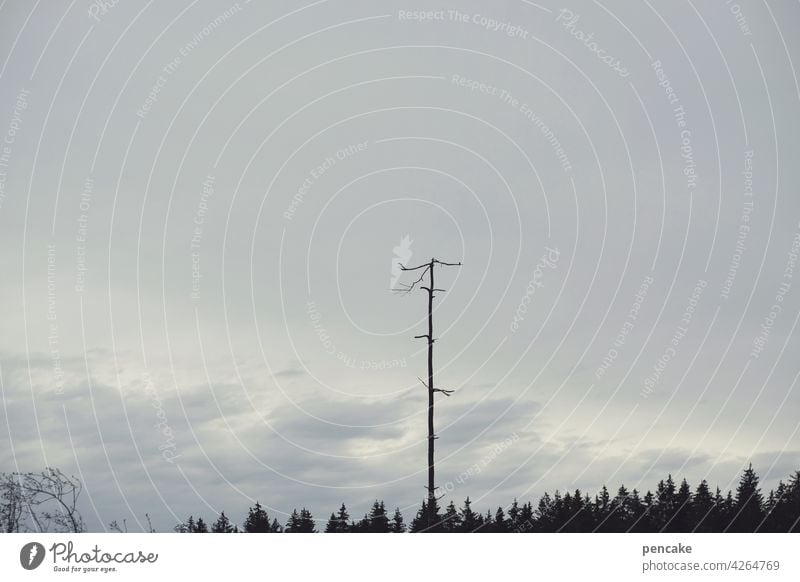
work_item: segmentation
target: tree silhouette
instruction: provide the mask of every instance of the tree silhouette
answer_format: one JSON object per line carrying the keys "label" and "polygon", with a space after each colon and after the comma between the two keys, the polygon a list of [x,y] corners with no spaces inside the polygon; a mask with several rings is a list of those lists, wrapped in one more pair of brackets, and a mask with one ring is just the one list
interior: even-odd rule
{"label": "tree silhouette", "polygon": [[502,507],[498,507],[495,513],[492,531],[496,533],[508,533],[510,530],[509,523],[507,519],[504,511]]}
{"label": "tree silhouette", "polygon": [[289,533],[316,533],[314,520],[310,512],[306,508],[302,508],[300,512],[294,509],[287,522],[284,532]]}
{"label": "tree silhouette", "polygon": [[637,524],[642,522],[645,518],[647,508],[637,489],[633,489],[627,504],[627,519],[624,531],[634,531]]}
{"label": "tree silhouette", "polygon": [[765,524],[766,531],[781,532],[791,532],[795,533],[800,532],[800,471],[796,471],[790,478],[789,482],[785,484],[780,481],[774,500],[774,507],[770,510],[769,521]]}
{"label": "tree silhouette", "polygon": [[519,529],[520,523],[520,516],[521,510],[518,502],[515,497],[508,511],[508,523],[509,531],[514,532]]}
{"label": "tree silhouette", "polygon": [[399,508],[396,508],[392,521],[389,526],[389,531],[392,533],[405,533],[406,527],[404,520]]}
{"label": "tree silhouette", "polygon": [[475,513],[471,508],[471,502],[468,496],[464,502],[463,508],[460,510],[461,526],[461,531],[470,533],[477,531],[481,524],[480,516]]}
{"label": "tree silhouette", "polygon": [[78,506],[78,501],[83,489],[82,483],[75,477],[66,476],[59,468],[47,467],[42,471],[22,473],[0,473],[0,531],[11,532],[29,531],[44,532],[64,532],[79,533],[84,531],[84,525]]}
{"label": "tree silhouette", "polygon": [[692,531],[689,527],[692,497],[691,490],[686,479],[683,479],[675,496],[675,505],[674,512],[665,525],[664,531],[669,532],[683,532]]}
{"label": "tree silhouette", "polygon": [[257,500],[254,506],[250,508],[246,519],[243,525],[243,530],[248,533],[274,533],[272,526],[270,524],[269,516]]}
{"label": "tree silhouette", "polygon": [[[538,502],[535,516],[536,524],[535,531],[540,532],[550,532],[555,531],[555,504],[549,493],[545,492]],[[557,490],[555,494],[561,500]]]}
{"label": "tree silhouette", "polygon": [[743,474],[738,485],[730,523],[728,529],[733,532],[754,532],[761,524],[764,519],[763,498],[760,491],[758,477],[750,464]]}
{"label": "tree silhouette", "polygon": [[715,500],[711,493],[707,482],[703,479],[695,491],[689,513],[688,525],[691,531],[704,532],[709,532],[713,531],[714,515],[716,507]]}
{"label": "tree silhouette", "polygon": [[429,497],[423,501],[421,506],[411,525],[411,531],[418,533],[434,533],[443,531],[442,523],[442,518],[439,512],[438,499]]}
{"label": "tree silhouette", "polygon": [[491,511],[489,509],[483,517],[482,523],[479,527],[477,531],[484,533],[490,533],[494,531],[494,520]]}
{"label": "tree silhouette", "polygon": [[294,533],[299,532],[300,526],[300,517],[298,511],[294,509],[288,521],[284,531],[287,533]]}
{"label": "tree silhouette", "polygon": [[326,526],[325,533],[346,533],[351,530],[349,522],[350,517],[348,512],[344,503],[343,502],[337,514],[331,513],[331,515]]}
{"label": "tree silhouette", "polygon": [[386,533],[390,532],[390,525],[384,502],[375,500],[369,513],[365,514],[363,518],[356,524],[352,527],[352,531],[360,533]]}
{"label": "tree silhouette", "polygon": [[716,531],[728,531],[734,516],[734,500],[730,490],[724,500],[721,504],[721,508],[718,513],[719,517],[719,522]]}
{"label": "tree silhouette", "polygon": [[[409,267],[400,263],[401,271],[421,271],[417,279],[410,284],[403,284],[404,292],[409,293],[417,288],[426,291],[428,296],[427,315],[427,333],[415,336],[415,339],[426,339],[427,345],[427,382],[420,380],[428,393],[427,418],[427,467],[428,479],[427,483],[428,499],[423,517],[426,519],[424,531],[433,531],[442,527],[439,522],[438,505],[436,494],[434,456],[434,443],[437,438],[434,429],[434,413],[435,393],[440,393],[448,396],[454,391],[435,387],[434,380],[433,352],[435,342],[433,320],[433,302],[437,292],[446,291],[435,287],[434,271],[436,266],[460,266],[461,263],[450,263],[431,258],[430,262],[414,267]],[[427,288],[424,281],[426,274],[428,278]]]}
{"label": "tree silhouette", "polygon": [[195,521],[192,515],[187,520],[176,525],[173,529],[176,533],[208,533],[209,531],[207,525],[201,516]]}
{"label": "tree silhouette", "polygon": [[631,508],[633,501],[632,497],[623,484],[618,490],[616,496],[610,501],[610,509],[604,521],[598,522],[597,531],[618,532],[625,532],[632,524],[632,510]]}
{"label": "tree silhouette", "polygon": [[461,517],[452,499],[445,510],[445,512],[442,518],[442,531],[449,533],[453,533],[460,532],[462,526]]}
{"label": "tree silhouette", "polygon": [[786,523],[791,521],[788,528],[777,530],[796,533],[800,531],[800,469],[794,473],[788,487],[787,495],[779,500],[778,506],[786,519]]}
{"label": "tree silhouette", "polygon": [[193,533],[195,528],[195,521],[191,515],[186,521],[178,523],[173,527],[173,531],[177,533]]}
{"label": "tree silhouette", "polygon": [[386,511],[384,502],[375,500],[369,514],[369,531],[373,533],[389,533],[389,519]]}
{"label": "tree silhouette", "polygon": [[663,531],[666,526],[673,516],[677,508],[676,490],[673,478],[670,473],[666,481],[659,481],[655,492],[656,521],[660,526],[660,531]]}
{"label": "tree silhouette", "polygon": [[765,504],[765,517],[758,531],[775,532],[800,532],[800,485],[800,471],[796,471],[790,478],[788,483],[780,482],[775,490],[771,491]]}
{"label": "tree silhouette", "polygon": [[515,530],[516,533],[528,533],[533,531],[534,521],[535,518],[533,508],[531,503],[528,502],[523,505],[519,514],[518,525]]}
{"label": "tree silhouette", "polygon": [[[437,498],[425,497],[408,529],[412,532],[490,532],[494,533],[569,532],[800,532],[800,471],[794,471],[786,482],[782,480],[765,497],[761,491],[760,479],[750,463],[742,474],[734,493],[716,488],[713,494],[707,481],[702,480],[693,491],[685,478],[677,487],[671,474],[658,483],[654,493],[648,490],[642,497],[637,489],[630,491],[622,484],[612,498],[605,484],[592,497],[578,489],[572,492],[543,492],[535,508],[532,502],[521,503],[515,498],[508,504],[480,513],[474,509],[468,496],[459,510],[451,499],[441,514]],[[382,500],[375,499],[369,511],[354,524],[343,502],[337,512],[331,513],[325,528],[325,533],[365,532],[382,533],[403,533],[407,530],[402,513],[396,508],[391,519]],[[285,529],[257,501],[248,511],[241,530],[247,533],[316,533],[315,523],[310,511],[304,507],[291,511]],[[0,473],[0,523],[6,532],[21,531],[20,510],[31,514],[37,508],[19,508],[18,502],[29,498],[18,491],[19,481],[10,481],[6,474]],[[240,531],[222,511],[210,528],[203,518],[191,515],[172,529],[180,533],[236,533]],[[82,523],[76,507],[72,516],[56,518],[39,509],[36,518],[72,528],[64,519]],[[111,529],[127,533],[127,521],[111,521]]]}
{"label": "tree silhouette", "polygon": [[648,489],[643,498],[643,503],[644,509],[641,516],[634,524],[631,530],[638,533],[650,532],[657,531],[654,525],[656,519],[655,510],[655,498],[652,492]]}
{"label": "tree silhouette", "polygon": [[234,525],[233,525],[229,519],[225,514],[223,510],[217,519],[212,526],[211,533],[238,533],[238,528]]}

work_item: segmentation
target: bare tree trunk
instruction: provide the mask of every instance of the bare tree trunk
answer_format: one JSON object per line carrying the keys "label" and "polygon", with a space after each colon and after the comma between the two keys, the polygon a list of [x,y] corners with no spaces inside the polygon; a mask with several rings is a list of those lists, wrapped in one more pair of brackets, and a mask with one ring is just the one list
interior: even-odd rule
{"label": "bare tree trunk", "polygon": [[[434,392],[440,392],[448,397],[453,391],[434,387],[433,359],[433,347],[435,340],[433,333],[433,301],[435,297],[435,292],[445,290],[435,288],[434,271],[436,265],[453,266],[460,266],[462,263],[448,263],[432,258],[429,263],[424,263],[415,267],[407,267],[401,264],[401,270],[408,271],[423,270],[417,280],[410,284],[403,285],[405,292],[409,292],[418,287],[428,292],[428,334],[415,336],[415,338],[426,338],[428,343],[428,375],[426,387],[428,392],[428,403],[427,414],[428,434],[427,438],[428,442],[427,457],[428,479],[427,489],[428,527],[435,527],[436,499],[434,442],[437,438],[434,431]],[[428,286],[424,287],[424,280],[426,273],[429,277]]]}
{"label": "bare tree trunk", "polygon": [[434,389],[433,366],[433,345],[434,341],[433,332],[433,319],[432,312],[434,293],[434,262],[432,258],[429,269],[428,310],[428,423],[428,493],[429,503],[435,500],[434,467],[434,442],[435,438],[434,429]]}

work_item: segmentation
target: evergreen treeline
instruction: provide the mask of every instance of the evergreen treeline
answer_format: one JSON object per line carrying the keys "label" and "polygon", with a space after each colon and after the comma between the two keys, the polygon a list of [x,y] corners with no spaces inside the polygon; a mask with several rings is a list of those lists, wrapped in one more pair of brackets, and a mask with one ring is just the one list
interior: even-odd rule
{"label": "evergreen treeline", "polygon": [[[671,475],[658,483],[655,492],[648,491],[643,495],[635,489],[629,491],[622,485],[613,497],[605,486],[592,498],[580,491],[545,493],[535,507],[530,503],[519,504],[516,499],[505,509],[501,507],[483,514],[473,510],[468,497],[460,509],[451,501],[442,512],[438,502],[424,501],[408,529],[412,532],[470,533],[475,532],[509,533],[554,532],[800,532],[800,471],[796,471],[785,484],[782,480],[765,498],[760,491],[759,479],[751,465],[744,471],[734,494],[730,491],[723,495],[719,488],[712,491],[705,479],[693,490],[685,479],[677,485]],[[191,533],[236,533],[240,531],[259,533],[316,533],[315,522],[309,510],[293,511],[284,527],[275,518],[271,519],[258,501],[248,512],[241,530],[222,512],[209,530],[202,518],[191,518],[175,527],[175,531]],[[344,504],[330,516],[324,529],[325,533],[404,533],[407,529],[399,508],[390,516],[383,501],[376,500],[368,513],[358,520],[352,520]]]}

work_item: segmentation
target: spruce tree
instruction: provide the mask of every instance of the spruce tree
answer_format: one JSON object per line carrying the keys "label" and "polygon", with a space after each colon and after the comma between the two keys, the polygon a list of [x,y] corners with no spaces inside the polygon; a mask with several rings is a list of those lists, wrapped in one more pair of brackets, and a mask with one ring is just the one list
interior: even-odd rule
{"label": "spruce tree", "polygon": [[645,503],[641,498],[637,489],[633,489],[631,493],[628,508],[628,520],[625,526],[625,532],[635,531],[636,526],[640,523],[644,516],[646,509]]}
{"label": "spruce tree", "polygon": [[719,532],[730,531],[730,526],[733,520],[735,503],[731,491],[729,490],[726,496],[720,505],[717,513],[718,519],[717,518],[718,526],[714,531]]}
{"label": "spruce tree", "polygon": [[788,483],[779,482],[772,505],[765,519],[765,525],[758,531],[767,531],[783,533],[792,532],[800,532],[800,471],[796,471],[790,478]]}
{"label": "spruce tree", "polygon": [[367,522],[367,531],[373,533],[389,533],[389,520],[386,511],[384,502],[382,501],[375,500],[368,516],[366,516]]}
{"label": "spruce tree", "polygon": [[413,521],[411,527],[411,532],[429,533],[442,532],[441,516],[439,510],[438,502],[435,498],[431,497],[423,501],[421,507]]}
{"label": "spruce tree", "polygon": [[389,526],[390,533],[405,533],[406,529],[403,517],[398,507],[397,509],[396,507],[392,521]]}
{"label": "spruce tree", "polygon": [[295,508],[289,518],[286,526],[283,531],[286,533],[316,533],[314,520],[310,512],[306,508],[302,508],[299,513]]}
{"label": "spruce tree", "polygon": [[520,516],[521,510],[518,503],[517,499],[515,497],[510,508],[508,512],[508,524],[509,530],[513,532],[519,530],[520,526]]}
{"label": "spruce tree", "polygon": [[267,513],[257,500],[255,506],[249,508],[248,514],[243,525],[243,530],[248,533],[267,533],[271,531],[269,518]]}
{"label": "spruce tree", "polygon": [[656,491],[656,500],[655,498],[656,509],[653,522],[653,526],[656,531],[663,531],[667,524],[674,515],[676,507],[676,490],[673,478],[670,473],[666,482],[662,480],[658,483]]}
{"label": "spruce tree", "polygon": [[[557,532],[564,532],[571,531],[575,526],[573,519],[572,519],[575,514],[576,508],[575,500],[570,492],[566,492],[563,496],[554,497],[555,511],[556,516],[555,521],[555,528]],[[581,499],[578,503],[582,503]]]}
{"label": "spruce tree", "polygon": [[711,512],[701,524],[705,532],[722,532],[728,524],[728,517],[726,511],[726,504],[719,487],[716,487],[715,493],[713,497],[713,507]]}
{"label": "spruce tree", "polygon": [[623,484],[618,490],[617,494],[611,501],[609,514],[604,525],[598,523],[598,531],[619,532],[627,531],[632,522],[630,506],[631,504],[630,495]]}
{"label": "spruce tree", "polygon": [[713,529],[715,502],[706,480],[702,480],[696,489],[692,500],[687,523],[690,531],[703,532],[711,532]]}
{"label": "spruce tree", "polygon": [[461,532],[471,533],[475,532],[481,524],[479,517],[471,508],[471,502],[468,496],[464,502],[463,508],[460,510],[461,524]]}
{"label": "spruce tree", "polygon": [[335,514],[331,513],[325,528],[324,533],[339,533],[338,525],[338,521]]}
{"label": "spruce tree", "polygon": [[495,513],[493,526],[492,531],[496,533],[507,533],[510,531],[509,527],[509,523],[507,519],[504,511],[502,507],[498,507]]}
{"label": "spruce tree", "polygon": [[800,533],[800,470],[797,470],[792,476],[787,486],[787,490],[786,494],[782,499],[779,505],[779,510],[784,516],[784,520],[779,531],[783,532]]}
{"label": "spruce tree", "polygon": [[478,529],[478,532],[492,532],[494,529],[494,521],[490,510],[487,510],[482,522]]}
{"label": "spruce tree", "polygon": [[350,531],[349,519],[350,517],[348,512],[344,503],[343,502],[337,514],[332,513],[326,526],[325,533],[346,533]]}
{"label": "spruce tree", "polygon": [[237,529],[230,521],[222,510],[218,518],[212,526],[212,533],[235,533]]}
{"label": "spruce tree", "polygon": [[760,490],[758,477],[750,464],[743,474],[739,483],[733,508],[733,513],[729,530],[735,532],[754,532],[761,523],[764,517],[763,500]]}
{"label": "spruce tree", "polygon": [[670,532],[688,532],[692,530],[689,526],[692,496],[690,488],[686,479],[683,479],[675,496],[675,505],[673,514],[669,519],[666,525],[665,531]]}
{"label": "spruce tree", "polygon": [[610,495],[606,486],[607,485],[603,485],[600,494],[595,497],[595,518],[598,524],[603,523],[609,516],[611,509]]}
{"label": "spruce tree", "polygon": [[453,501],[451,500],[446,509],[442,519],[442,531],[450,533],[460,532],[462,527],[461,516],[455,506]]}
{"label": "spruce tree", "polygon": [[599,526],[599,522],[595,518],[595,512],[591,500],[587,493],[581,497],[580,489],[576,489],[573,495],[573,516],[572,521],[575,525],[573,531],[582,532],[593,532]]}
{"label": "spruce tree", "polygon": [[535,523],[534,524],[535,517],[531,502],[526,502],[522,507],[519,517],[519,524],[516,530],[519,533],[529,533],[534,531]]}
{"label": "spruce tree", "polygon": [[300,517],[298,512],[295,507],[292,512],[290,516],[284,529],[284,533],[295,533],[299,528]]}
{"label": "spruce tree", "polygon": [[648,490],[642,499],[642,511],[640,516],[634,523],[630,531],[638,533],[648,533],[658,530],[654,527],[655,501],[655,497],[652,492]]}
{"label": "spruce tree", "polygon": [[425,531],[427,527],[427,504],[426,500],[423,500],[421,506],[416,515],[412,521],[410,531],[413,533],[419,533]]}
{"label": "spruce tree", "polygon": [[536,532],[551,532],[555,531],[554,514],[554,503],[548,492],[545,492],[539,501],[536,512]]}
{"label": "spruce tree", "polygon": [[317,533],[315,527],[315,523],[312,514],[306,508],[302,508],[300,513],[299,530],[297,533]]}
{"label": "spruce tree", "polygon": [[192,515],[185,522],[181,522],[174,526],[173,530],[177,533],[197,533],[197,525]]}
{"label": "spruce tree", "polygon": [[350,529],[352,533],[369,533],[370,525],[369,516],[366,512],[363,517],[359,521],[351,523]]}
{"label": "spruce tree", "polygon": [[763,522],[759,525],[758,531],[771,532],[776,532],[775,521],[777,515],[777,511],[778,500],[785,491],[785,484],[780,480],[776,491],[771,489],[764,504],[764,510],[765,516]]}

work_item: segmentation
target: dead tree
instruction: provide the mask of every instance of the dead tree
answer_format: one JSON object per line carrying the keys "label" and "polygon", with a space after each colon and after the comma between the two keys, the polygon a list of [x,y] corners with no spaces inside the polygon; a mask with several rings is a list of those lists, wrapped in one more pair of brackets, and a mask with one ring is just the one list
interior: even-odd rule
{"label": "dead tree", "polygon": [[[416,271],[421,270],[421,274],[412,284],[404,284],[400,290],[408,294],[416,288],[426,291],[428,295],[428,334],[416,335],[415,339],[426,339],[428,347],[427,369],[428,375],[427,383],[421,379],[422,384],[427,388],[428,394],[427,422],[428,428],[427,466],[428,470],[428,507],[431,511],[436,505],[437,499],[435,493],[436,488],[434,477],[434,441],[438,438],[435,434],[434,427],[434,394],[438,392],[448,396],[454,391],[435,387],[434,383],[433,362],[433,347],[436,340],[433,334],[433,301],[435,297],[435,292],[444,292],[444,289],[434,288],[434,270],[436,265],[449,266],[461,266],[461,263],[448,263],[432,258],[430,262],[414,267],[408,267],[400,265],[402,271]],[[425,278],[427,274],[428,282],[425,287]]]}

